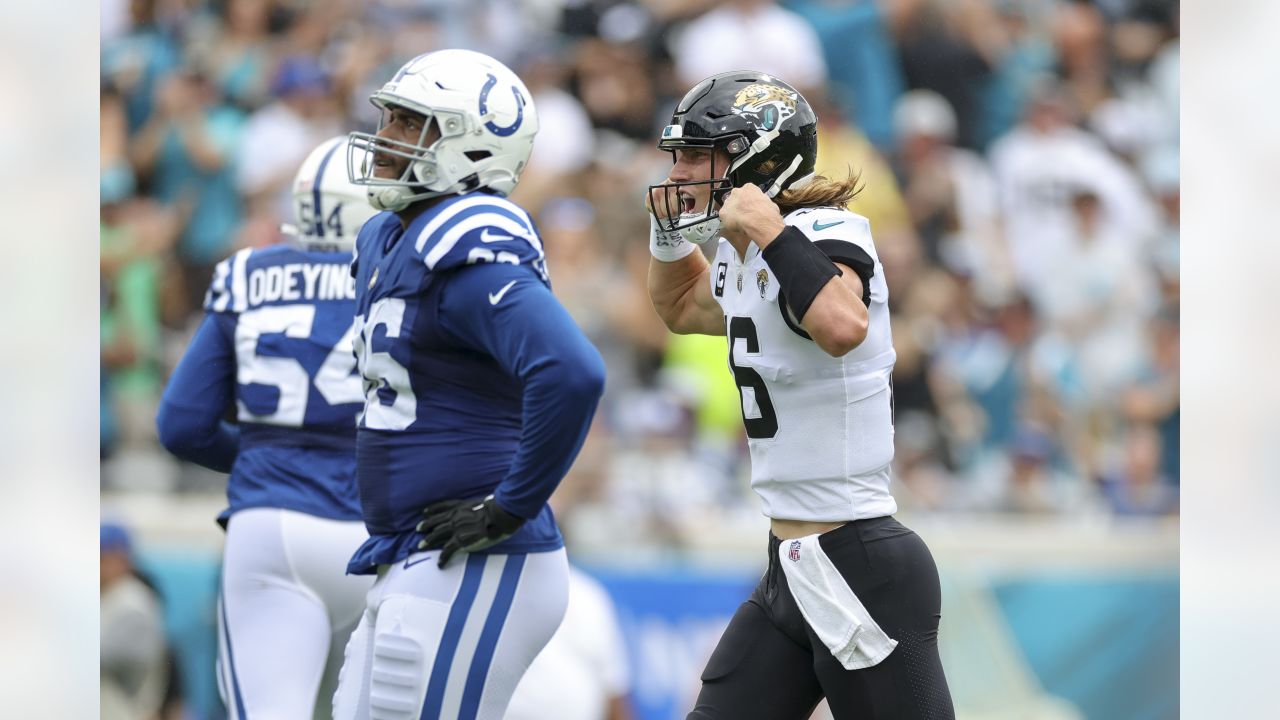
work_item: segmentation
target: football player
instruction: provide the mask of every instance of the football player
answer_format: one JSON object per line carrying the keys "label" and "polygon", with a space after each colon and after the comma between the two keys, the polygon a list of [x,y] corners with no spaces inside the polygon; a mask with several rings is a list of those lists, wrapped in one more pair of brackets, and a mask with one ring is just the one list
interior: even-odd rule
{"label": "football player", "polygon": [[[217,265],[205,302],[206,315],[166,388],[157,418],[160,442],[176,456],[229,474],[228,507],[217,519],[227,532],[218,610],[218,683],[230,718],[328,718],[346,641],[358,621],[371,580],[346,574],[345,562],[367,537],[361,518],[355,474],[355,421],[364,397],[353,354],[354,287],[348,272],[356,232],[373,213],[362,188],[351,185],[346,174],[347,137],[336,137],[317,147],[301,166],[293,185],[295,219],[283,229],[297,239],[261,249],[243,249]],[[238,426],[221,421],[233,404]]]}
{"label": "football player", "polygon": [[436,718],[497,720],[501,716],[521,675],[561,622],[567,603],[568,568],[561,535],[546,502],[581,448],[604,385],[602,358],[550,291],[541,241],[528,213],[507,199],[527,162],[539,121],[527,87],[508,68],[488,56],[465,50],[442,50],[413,58],[370,98],[382,115],[377,133],[352,133],[349,171],[381,212],[361,230],[352,269],[356,282],[357,354],[366,394],[357,440],[357,473],[365,520],[371,536],[350,561],[350,573],[378,574],[359,627],[352,637],[334,706],[338,718]]}
{"label": "football player", "polygon": [[[649,290],[656,309],[672,332],[728,335],[729,366],[740,392],[752,466],[751,483],[771,521],[768,570],[751,597],[735,614],[702,674],[702,688],[689,720],[751,718],[785,720],[807,718],[824,696],[836,718],[950,718],[955,716],[936,645],[941,604],[935,563],[921,538],[892,518],[897,506],[889,488],[893,441],[891,373],[894,361],[885,278],[866,219],[844,208],[857,191],[857,177],[836,180],[814,175],[818,125],[811,107],[795,89],[775,77],[755,72],[729,72],[703,80],[683,97],[657,145],[673,155],[674,165],[666,181],[649,189],[647,205],[652,214]],[[710,263],[696,245],[719,238]]]}

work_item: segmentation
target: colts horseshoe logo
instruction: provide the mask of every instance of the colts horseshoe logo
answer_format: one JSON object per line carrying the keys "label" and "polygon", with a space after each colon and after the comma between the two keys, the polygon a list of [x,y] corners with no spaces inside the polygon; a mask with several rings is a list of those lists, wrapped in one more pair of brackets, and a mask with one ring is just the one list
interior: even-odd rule
{"label": "colts horseshoe logo", "polygon": [[[501,126],[490,120],[485,123],[485,128],[496,135],[502,137],[508,136],[516,132],[523,122],[523,109],[525,101],[518,88],[513,85],[511,89],[517,105],[517,117],[509,126]],[[487,74],[488,78],[479,95],[479,113],[482,118],[488,113],[487,102],[489,93],[499,80],[492,74]]]}

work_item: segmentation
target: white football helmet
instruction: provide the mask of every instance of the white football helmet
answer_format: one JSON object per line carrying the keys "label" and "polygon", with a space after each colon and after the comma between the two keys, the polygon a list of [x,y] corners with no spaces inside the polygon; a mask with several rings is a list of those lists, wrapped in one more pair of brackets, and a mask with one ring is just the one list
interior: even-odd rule
{"label": "white football helmet", "polygon": [[284,234],[297,237],[308,249],[321,250],[348,251],[352,249],[359,231],[365,222],[379,212],[369,204],[364,188],[350,182],[344,163],[350,153],[347,136],[339,136],[325,141],[311,152],[302,164],[292,184],[295,223],[282,225],[281,230]]}
{"label": "white football helmet", "polygon": [[[383,112],[379,130],[389,107],[400,107],[427,117],[417,145],[382,139],[371,133],[351,132],[347,168],[352,182],[366,186],[370,204],[379,209],[399,211],[416,201],[486,188],[504,196],[512,191],[527,163],[539,124],[531,95],[522,81],[502,63],[484,54],[467,50],[451,49],[424,54],[406,63],[385,86],[371,95],[370,101]],[[376,178],[370,153],[375,150],[411,160],[403,176],[397,179]],[[439,130],[440,138],[428,147],[421,145],[433,122]]]}

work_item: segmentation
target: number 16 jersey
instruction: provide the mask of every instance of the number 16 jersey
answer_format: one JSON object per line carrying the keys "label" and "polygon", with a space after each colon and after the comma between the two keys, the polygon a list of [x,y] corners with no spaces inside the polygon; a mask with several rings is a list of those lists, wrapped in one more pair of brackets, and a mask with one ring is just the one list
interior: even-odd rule
{"label": "number 16 jersey", "polygon": [[762,501],[764,514],[770,518],[809,521],[846,521],[891,515],[897,506],[889,490],[889,464],[893,457],[893,438],[891,374],[895,358],[889,321],[887,286],[866,218],[837,208],[805,208],[786,215],[785,224],[798,228],[834,261],[853,268],[862,279],[869,318],[868,335],[858,347],[841,357],[832,357],[815,344],[788,308],[777,279],[754,243],[748,246],[746,257],[741,259],[729,241],[721,239],[710,272],[712,294],[724,312],[729,343],[729,365],[741,394],[742,412],[751,454],[751,485]]}

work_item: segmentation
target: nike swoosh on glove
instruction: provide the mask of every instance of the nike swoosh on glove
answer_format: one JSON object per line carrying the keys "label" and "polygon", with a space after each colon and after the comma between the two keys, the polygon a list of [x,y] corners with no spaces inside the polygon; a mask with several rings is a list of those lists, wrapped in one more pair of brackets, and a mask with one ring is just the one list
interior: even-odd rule
{"label": "nike swoosh on glove", "polygon": [[525,523],[524,519],[508,513],[497,505],[492,494],[484,498],[442,501],[428,506],[423,512],[424,519],[416,525],[416,531],[426,536],[418,544],[418,550],[442,550],[437,566],[442,569],[457,552],[475,552],[492,546],[510,537]]}

